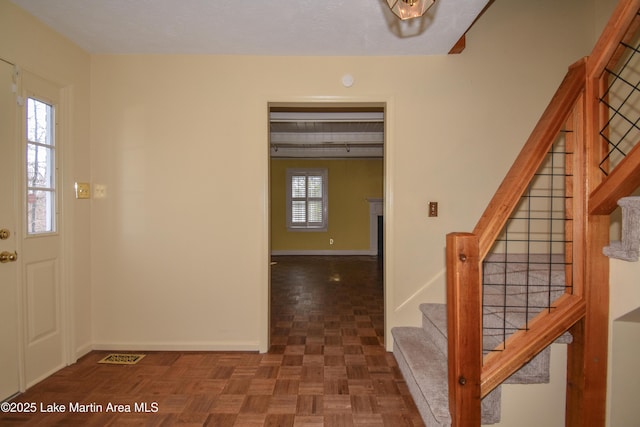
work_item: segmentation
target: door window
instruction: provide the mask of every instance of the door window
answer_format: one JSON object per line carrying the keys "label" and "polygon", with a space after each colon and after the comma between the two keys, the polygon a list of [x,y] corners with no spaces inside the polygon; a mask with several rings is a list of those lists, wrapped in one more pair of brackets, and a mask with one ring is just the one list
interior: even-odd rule
{"label": "door window", "polygon": [[26,222],[28,235],[55,232],[57,228],[56,223],[56,180],[54,107],[47,103],[31,97],[27,99],[26,115],[27,133],[26,160],[26,183],[27,199]]}

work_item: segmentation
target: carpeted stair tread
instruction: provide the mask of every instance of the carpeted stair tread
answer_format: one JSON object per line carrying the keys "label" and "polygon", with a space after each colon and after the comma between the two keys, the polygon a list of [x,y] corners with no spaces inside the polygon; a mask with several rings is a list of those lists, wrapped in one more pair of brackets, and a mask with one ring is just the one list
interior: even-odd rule
{"label": "carpeted stair tread", "polygon": [[427,427],[442,427],[452,425],[448,407],[448,393],[447,360],[446,355],[442,353],[430,339],[426,332],[422,328],[414,327],[396,327],[391,330],[394,341],[394,348],[393,352],[416,404]]}
{"label": "carpeted stair tread", "polygon": [[[436,342],[439,348],[443,350],[447,348],[447,329],[446,304],[424,303],[419,306],[422,313],[422,325],[425,330],[431,329],[434,333],[433,338]],[[494,333],[492,328],[496,328],[505,325],[511,329],[517,329],[517,326],[508,321],[503,321],[501,314],[486,311],[483,317],[483,323],[486,328],[484,332],[484,338],[490,345],[492,337],[496,336],[500,339],[494,343],[497,345],[502,342],[502,331],[498,334]],[[572,342],[572,337],[570,333],[566,333],[557,338],[556,343],[567,344]]]}
{"label": "carpeted stair tread", "polygon": [[[427,427],[442,427],[451,425],[451,419],[449,411],[448,396],[447,355],[439,349],[425,330],[417,327],[397,327],[392,329],[394,344],[393,352],[410,391]],[[486,425],[499,422],[500,416],[501,387],[499,387],[482,400],[482,423]]]}
{"label": "carpeted stair tread", "polygon": [[[420,305],[420,309],[423,315],[422,321],[423,327],[431,337],[432,340],[440,351],[446,352],[447,346],[447,332],[446,305],[442,304],[432,304],[429,303]],[[504,382],[508,384],[540,384],[549,382],[550,347],[547,347],[529,362]],[[484,345],[494,347],[503,341],[501,333],[498,337],[491,337],[489,332],[485,330]],[[502,320],[497,316],[485,316],[484,320],[485,324],[490,322],[502,325]],[[570,343],[572,339],[570,333],[565,333],[554,342],[559,343]]]}
{"label": "carpeted stair tread", "polygon": [[[483,265],[483,346],[485,354],[499,347],[509,335],[522,328],[541,311],[553,306],[553,302],[565,292],[565,261],[562,255],[493,254],[487,257]],[[393,328],[394,354],[410,391],[427,427],[449,426],[451,421],[448,409],[447,360],[447,313],[445,304],[421,304],[422,328],[413,327]],[[550,382],[550,345],[504,382],[508,384],[537,384]],[[498,423],[500,419],[500,401],[501,387],[498,387],[482,400],[482,424]],[[554,343],[570,343],[573,337],[568,333],[564,333]]]}

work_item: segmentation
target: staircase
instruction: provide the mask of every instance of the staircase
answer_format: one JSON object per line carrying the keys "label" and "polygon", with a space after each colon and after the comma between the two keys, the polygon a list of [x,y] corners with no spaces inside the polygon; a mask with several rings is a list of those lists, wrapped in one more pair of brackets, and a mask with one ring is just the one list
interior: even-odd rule
{"label": "staircase", "polygon": [[[503,339],[502,330],[514,331],[518,329],[525,317],[530,320],[535,316],[534,312],[525,313],[527,306],[541,307],[550,305],[548,299],[555,300],[562,294],[564,287],[564,272],[560,262],[545,264],[541,262],[526,263],[522,256],[512,256],[509,264],[505,264],[503,255],[492,255],[487,258],[483,272],[484,282],[490,289],[486,291],[483,318],[483,342],[486,349],[498,349]],[[393,353],[424,421],[427,426],[447,427],[451,425],[448,396],[448,367],[447,313],[445,304],[421,304],[422,327],[397,327],[392,329],[394,344]],[[506,380],[504,384],[537,384],[549,382],[550,346],[546,348]],[[481,409],[482,424],[486,425],[498,423],[500,418],[501,387],[497,387],[482,400]],[[568,332],[556,339],[555,343],[568,344],[573,339]],[[550,295],[545,289],[550,276],[554,286]],[[508,309],[502,310],[504,300],[509,300]],[[484,350],[485,355],[490,350]]]}
{"label": "staircase", "polygon": [[[446,325],[446,306],[436,304],[424,304],[420,306],[423,313],[423,327],[400,327],[392,328],[392,335],[394,340],[393,353],[417,407],[427,427],[447,427],[452,425],[449,407],[447,360]],[[482,424],[490,424],[500,421],[500,388],[497,388],[482,400]]]}
{"label": "staircase", "polygon": [[[605,426],[606,420],[609,301],[609,256],[636,261],[640,253],[640,199],[629,197],[640,185],[640,22],[640,0],[620,0],[591,55],[573,64],[472,232],[448,233],[446,250],[447,304],[421,304],[422,327],[397,327],[392,329],[393,353],[426,426],[475,427],[500,421],[501,383],[527,384],[549,382],[549,347],[554,343],[568,344],[565,426]],[[609,216],[620,202],[623,210],[623,241],[609,243]]]}

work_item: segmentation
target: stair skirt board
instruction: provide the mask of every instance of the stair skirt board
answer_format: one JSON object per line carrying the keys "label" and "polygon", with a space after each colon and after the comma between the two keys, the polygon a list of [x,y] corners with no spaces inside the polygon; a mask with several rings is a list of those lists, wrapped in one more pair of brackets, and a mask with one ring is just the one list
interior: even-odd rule
{"label": "stair skirt board", "polygon": [[[449,411],[447,373],[447,356],[440,351],[422,328],[414,327],[398,327],[392,329],[394,344],[393,352],[403,376],[427,427],[447,427],[451,425],[451,417]],[[494,424],[500,422],[501,387],[498,387],[482,400],[482,424]]]}

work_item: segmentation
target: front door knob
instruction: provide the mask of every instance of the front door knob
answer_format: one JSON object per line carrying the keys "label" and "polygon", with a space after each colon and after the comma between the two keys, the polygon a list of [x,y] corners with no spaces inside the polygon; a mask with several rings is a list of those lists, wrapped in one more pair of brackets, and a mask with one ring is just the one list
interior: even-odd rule
{"label": "front door knob", "polygon": [[0,263],[15,262],[17,259],[17,252],[12,252],[4,251],[0,253]]}

